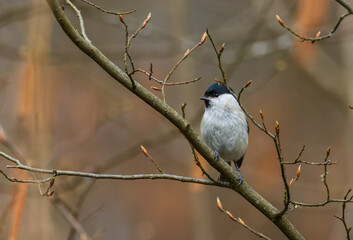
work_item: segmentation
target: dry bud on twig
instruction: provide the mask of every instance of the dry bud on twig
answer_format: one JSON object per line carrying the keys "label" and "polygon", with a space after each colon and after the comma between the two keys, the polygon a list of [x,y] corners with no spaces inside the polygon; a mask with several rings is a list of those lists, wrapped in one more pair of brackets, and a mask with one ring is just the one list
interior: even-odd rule
{"label": "dry bud on twig", "polygon": [[289,183],[289,186],[292,186],[294,182],[294,179],[291,179]]}
{"label": "dry bud on twig", "polygon": [[156,91],[161,91],[161,88],[160,88],[153,86],[150,88]]}
{"label": "dry bud on twig", "polygon": [[278,135],[280,131],[280,129],[278,121],[276,121],[275,128],[276,134]]}
{"label": "dry bud on twig", "polygon": [[227,210],[226,212],[228,216],[232,219],[235,219],[233,215]]}
{"label": "dry bud on twig", "polygon": [[150,11],[147,17],[144,21],[141,28],[144,28],[150,20],[151,18],[151,13]]}
{"label": "dry bud on twig", "polygon": [[217,196],[217,205],[219,209],[219,210],[223,212],[224,210],[221,202],[219,198]]}
{"label": "dry bud on twig", "polygon": [[224,51],[225,45],[225,43],[223,43],[219,51],[219,55],[220,54]]}
{"label": "dry bud on twig", "polygon": [[321,35],[321,31],[318,31],[316,35],[316,38],[319,38]]}
{"label": "dry bud on twig", "polygon": [[190,53],[190,50],[188,48],[184,54],[184,58],[185,57]]}
{"label": "dry bud on twig", "polygon": [[330,154],[330,148],[331,150],[330,145],[327,149],[327,158]]}
{"label": "dry bud on twig", "polygon": [[7,142],[7,137],[4,130],[0,124],[0,143],[2,143],[3,144]]}
{"label": "dry bud on twig", "polygon": [[240,224],[251,232],[260,237],[261,238],[265,239],[270,240],[270,239],[261,233],[251,228],[247,225],[245,223],[240,217],[235,218],[232,213],[227,210],[224,210],[219,198],[217,196],[217,204],[218,208],[221,212],[226,213],[229,218],[234,221]]}
{"label": "dry bud on twig", "polygon": [[207,37],[207,32],[205,32],[202,36],[200,43],[201,42],[202,45],[204,43]]}
{"label": "dry bud on twig", "polygon": [[252,82],[252,80],[249,80],[245,85],[244,87],[247,88]]}
{"label": "dry bud on twig", "polygon": [[300,164],[296,172],[296,180],[300,177],[301,171],[301,166]]}
{"label": "dry bud on twig", "polygon": [[141,149],[144,154],[144,155],[148,157],[149,155],[145,147],[141,145]]}
{"label": "dry bud on twig", "polygon": [[185,117],[185,108],[187,104],[186,102],[181,105],[182,115],[184,119]]}
{"label": "dry bud on twig", "polygon": [[276,16],[276,17],[279,23],[283,28],[285,25],[282,19],[277,15]]}
{"label": "dry bud on twig", "polygon": [[244,221],[239,217],[238,218],[239,222],[243,225],[246,225]]}
{"label": "dry bud on twig", "polygon": [[125,24],[124,20],[122,16],[123,15],[119,15],[119,18],[122,23]]}
{"label": "dry bud on twig", "polygon": [[260,109],[259,113],[261,118],[263,119],[264,117],[262,110]]}
{"label": "dry bud on twig", "polygon": [[164,172],[157,163],[155,160],[154,162],[154,160],[150,154],[149,155],[145,147],[141,145],[141,147],[140,145],[142,151],[146,157],[150,159],[155,166],[161,174],[164,174]]}

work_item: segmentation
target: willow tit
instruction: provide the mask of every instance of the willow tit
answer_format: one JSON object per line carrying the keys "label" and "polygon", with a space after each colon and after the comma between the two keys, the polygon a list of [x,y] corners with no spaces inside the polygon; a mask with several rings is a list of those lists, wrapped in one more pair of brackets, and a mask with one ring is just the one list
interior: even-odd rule
{"label": "willow tit", "polygon": [[[240,182],[243,180],[239,170],[246,152],[248,143],[248,137],[249,129],[247,119],[236,98],[230,92],[227,87],[218,83],[215,83],[208,88],[205,93],[200,99],[204,101],[205,105],[205,111],[202,119],[200,128],[202,140],[212,149],[215,151],[216,157],[215,161],[220,157],[226,161],[230,165],[233,160],[236,168],[240,175]],[[221,174],[217,180],[226,181],[226,178]]]}

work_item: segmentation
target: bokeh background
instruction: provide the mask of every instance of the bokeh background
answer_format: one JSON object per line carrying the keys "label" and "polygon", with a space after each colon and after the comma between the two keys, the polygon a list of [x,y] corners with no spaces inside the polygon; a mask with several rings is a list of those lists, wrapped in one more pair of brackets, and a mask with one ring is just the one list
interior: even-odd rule
{"label": "bokeh background", "polygon": [[[94,2],[105,9],[124,11],[136,9],[135,13],[123,17],[132,34],[151,11],[152,17],[146,28],[132,41],[131,52],[136,67],[148,70],[152,62],[154,76],[162,79],[188,48],[193,48],[208,27],[218,47],[225,41],[225,50],[222,57],[229,83],[237,92],[249,79],[254,81],[242,95],[242,104],[259,121],[259,112],[262,108],[268,128],[273,129],[276,119],[280,123],[283,152],[286,160],[294,160],[302,146],[307,145],[301,160],[320,162],[324,160],[327,147],[331,146],[330,159],[339,163],[329,167],[328,181],[332,197],[341,199],[353,184],[353,111],[347,107],[353,104],[353,17],[346,18],[334,36],[322,42],[300,42],[277,23],[276,14],[287,24],[303,35],[314,36],[319,30],[324,35],[329,33],[345,10],[333,0],[306,0],[288,1],[270,0],[254,1],[158,0],[150,1],[104,0]],[[116,82],[95,63],[76,48],[58,25],[45,1],[39,0],[0,1],[0,123],[6,135],[6,142],[0,146],[0,150],[24,160],[30,165],[44,168],[122,174],[157,173],[156,169],[140,150],[141,143],[166,172],[186,176],[203,177],[194,164],[190,148],[182,135],[164,118]],[[63,215],[63,209],[71,209],[89,236],[99,235],[102,239],[134,239],[138,240],[161,239],[257,239],[257,237],[218,211],[215,198],[220,197],[224,207],[255,229],[274,239],[284,239],[283,234],[267,219],[236,193],[229,190],[163,180],[137,181],[92,180],[64,177],[57,178],[53,188],[55,192],[52,198],[40,196],[37,185],[12,184],[1,176],[0,181],[0,239],[45,239],[79,239]],[[173,75],[170,82],[183,81],[201,77],[200,81],[189,85],[166,87],[167,102],[179,111],[182,104],[186,102],[186,117],[198,132],[204,104],[198,99],[215,78],[221,79],[216,57],[208,40],[204,45],[191,54]],[[276,207],[281,208],[283,203],[283,184],[273,142],[250,123],[250,139],[248,151],[241,170],[245,180]],[[117,16],[105,14],[78,0],[73,3],[82,11],[87,34],[94,44],[123,69],[124,29]],[[288,217],[307,239],[346,239],[343,224],[332,215],[341,215],[341,204],[330,204],[320,208],[298,208],[288,213]],[[305,165],[292,193],[293,200],[312,203],[326,201],[325,189],[321,180],[323,168]],[[157,85],[142,74],[136,73],[134,79],[148,88]],[[64,3],[65,11],[78,28],[78,21],[72,10]],[[353,225],[352,207],[347,206],[347,224]],[[24,178],[32,177],[18,171],[6,171],[10,175]],[[297,166],[287,168],[288,179],[295,176]],[[214,177],[218,174],[204,162],[204,165]],[[2,160],[0,164],[3,170],[8,163]]]}

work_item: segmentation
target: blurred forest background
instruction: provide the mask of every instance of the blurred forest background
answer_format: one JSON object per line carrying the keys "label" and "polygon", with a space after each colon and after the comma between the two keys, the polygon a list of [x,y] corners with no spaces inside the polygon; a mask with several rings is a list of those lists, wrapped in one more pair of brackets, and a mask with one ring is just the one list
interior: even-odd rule
{"label": "blurred forest background", "polygon": [[[348,108],[348,104],[353,104],[353,17],[346,18],[334,36],[322,42],[300,42],[277,23],[276,14],[287,24],[303,35],[314,36],[320,30],[323,36],[331,30],[345,9],[332,0],[302,0],[290,1],[268,0],[234,1],[176,0],[122,1],[105,0],[94,2],[105,9],[124,11],[136,9],[135,13],[123,17],[131,32],[137,29],[151,11],[152,17],[146,28],[132,41],[131,52],[136,67],[148,70],[152,62],[154,77],[163,78],[187,49],[194,46],[208,27],[218,47],[225,41],[225,50],[222,57],[229,83],[237,92],[248,80],[253,80],[252,85],[243,93],[242,102],[250,114],[259,120],[259,109],[263,111],[267,125],[271,129],[277,119],[280,123],[282,144],[285,160],[293,161],[305,143],[302,160],[323,162],[327,147],[331,146],[330,159],[339,163],[329,167],[328,183],[333,198],[341,198],[353,184],[353,111]],[[140,150],[141,143],[167,173],[198,177],[202,177],[199,169],[195,167],[189,145],[170,123],[115,81],[71,42],[61,29],[44,0],[0,0],[0,122],[11,146],[0,146],[0,150],[25,160],[31,165],[42,168],[123,174],[156,173],[156,169]],[[163,180],[116,181],[112,180],[101,180],[94,182],[88,179],[61,177],[55,180],[54,195],[61,198],[59,203],[41,196],[36,185],[14,184],[0,177],[0,239],[9,239],[18,232],[18,239],[79,239],[77,235],[70,233],[71,226],[63,216],[60,207],[65,203],[78,214],[78,219],[88,235],[100,234],[102,239],[134,239],[138,240],[161,239],[203,239],[259,239],[218,211],[215,198],[220,197],[224,207],[255,229],[274,239],[284,239],[283,234],[267,219],[236,193],[228,190]],[[204,45],[191,54],[172,77],[171,81],[183,81],[201,77],[200,81],[189,85],[167,87],[167,102],[179,111],[182,103],[186,102],[186,117],[197,130],[204,110],[199,98],[216,77],[221,78],[211,43],[207,40]],[[250,123],[250,138],[248,151],[241,169],[245,180],[276,207],[283,208],[283,184],[273,141]],[[98,48],[122,68],[123,62],[125,31],[117,16],[105,14],[78,0],[74,4],[82,11],[87,35]],[[332,215],[341,215],[341,204],[330,204],[320,208],[302,208],[293,210],[287,216],[307,239],[345,239],[343,224]],[[325,201],[326,192],[321,180],[323,168],[305,165],[293,191],[293,200],[313,203]],[[156,86],[144,74],[136,73],[134,78],[145,87]],[[347,207],[347,223],[353,225],[352,207]],[[76,15],[65,5],[65,11],[78,26]],[[7,171],[10,175],[24,178],[31,177],[18,171]],[[294,177],[297,166],[288,167],[288,178]],[[204,163],[214,177],[218,174]],[[0,166],[4,169],[8,162],[1,161]]]}

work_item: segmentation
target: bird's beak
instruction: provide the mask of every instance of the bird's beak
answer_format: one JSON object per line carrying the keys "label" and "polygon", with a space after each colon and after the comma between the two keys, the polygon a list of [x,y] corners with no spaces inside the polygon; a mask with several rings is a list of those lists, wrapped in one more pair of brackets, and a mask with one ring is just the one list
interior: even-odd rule
{"label": "bird's beak", "polygon": [[200,98],[200,99],[205,101],[210,99],[204,96],[201,97]]}

